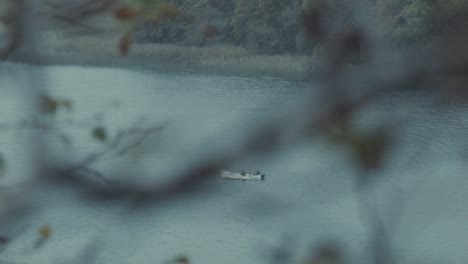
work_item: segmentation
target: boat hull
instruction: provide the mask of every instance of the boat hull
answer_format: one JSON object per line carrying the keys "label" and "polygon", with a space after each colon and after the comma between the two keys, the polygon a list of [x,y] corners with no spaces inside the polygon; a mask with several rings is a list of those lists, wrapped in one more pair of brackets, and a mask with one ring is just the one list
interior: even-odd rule
{"label": "boat hull", "polygon": [[245,173],[245,174],[233,172],[225,171],[221,171],[221,178],[227,179],[238,180],[265,180],[265,175],[263,174],[260,175],[256,174]]}

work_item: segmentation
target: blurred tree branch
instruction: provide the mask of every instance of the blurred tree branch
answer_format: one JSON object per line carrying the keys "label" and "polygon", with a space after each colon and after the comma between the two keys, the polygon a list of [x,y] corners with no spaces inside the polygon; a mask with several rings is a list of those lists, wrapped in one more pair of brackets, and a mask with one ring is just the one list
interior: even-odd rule
{"label": "blurred tree branch", "polygon": [[[152,206],[202,190],[222,169],[248,156],[259,154],[271,154],[285,146],[290,146],[322,136],[334,137],[337,143],[352,149],[356,159],[356,163],[363,173],[357,181],[361,219],[370,225],[370,239],[373,246],[375,264],[388,264],[394,262],[391,252],[391,237],[380,214],[374,197],[362,197],[363,193],[369,190],[374,192],[369,183],[382,168],[389,146],[388,128],[384,126],[379,130],[367,135],[359,134],[351,129],[349,125],[357,112],[387,93],[406,87],[417,86],[437,74],[458,74],[464,76],[467,72],[468,58],[465,45],[458,45],[454,50],[446,47],[452,43],[444,39],[433,48],[440,56],[437,67],[415,66],[390,78],[375,75],[371,70],[373,63],[383,63],[373,61],[370,38],[365,29],[352,25],[330,32],[325,22],[330,17],[324,17],[325,12],[320,5],[304,13],[304,23],[310,37],[316,40],[324,47],[326,60],[319,82],[323,91],[320,105],[314,104],[312,93],[307,95],[309,100],[291,114],[289,119],[280,124],[277,120],[268,120],[264,125],[248,132],[236,148],[228,149],[201,159],[171,176],[172,181],[166,184],[154,183],[137,184],[111,181],[89,167],[111,151],[115,151],[119,155],[124,155],[137,146],[141,145],[147,137],[160,131],[162,126],[150,127],[139,131],[133,130],[122,131],[109,141],[106,149],[89,155],[74,165],[62,167],[61,164],[51,164],[38,173],[37,181],[56,186],[69,186],[95,201],[131,201],[134,207]],[[104,0],[96,1],[89,0],[71,5],[48,1],[45,5],[58,11],[53,16],[71,23],[86,27],[81,21],[91,16],[111,11],[116,4],[117,0]],[[23,0],[13,1],[13,12],[6,21],[11,33],[11,41],[0,53],[0,59],[5,59],[20,46],[24,30],[21,20],[22,12],[25,7]],[[350,91],[347,86],[351,83],[345,83],[349,68],[354,63],[360,63],[359,77],[369,78],[360,91]],[[81,177],[80,172],[90,173],[103,180],[105,184],[98,184],[86,177]],[[121,18],[134,17],[133,9],[125,8],[117,16]],[[122,139],[132,134],[138,134],[132,141],[122,146]],[[466,81],[456,87],[466,92]],[[129,35],[125,35],[124,44],[128,44]],[[105,137],[101,131],[100,137]],[[121,48],[127,50],[128,46]]]}
{"label": "blurred tree branch", "polygon": [[8,41],[7,45],[0,50],[0,60],[4,60],[8,58],[21,44],[23,37],[24,28],[23,21],[24,12],[25,4],[24,0],[18,0],[14,1],[8,1],[8,14],[5,14],[3,19],[0,20],[2,22],[7,26],[8,32]]}

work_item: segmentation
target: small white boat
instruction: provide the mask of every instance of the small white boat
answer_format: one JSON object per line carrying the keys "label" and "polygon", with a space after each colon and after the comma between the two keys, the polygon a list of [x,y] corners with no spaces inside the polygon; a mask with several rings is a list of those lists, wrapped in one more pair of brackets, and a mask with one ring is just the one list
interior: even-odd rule
{"label": "small white boat", "polygon": [[242,180],[265,180],[265,174],[261,174],[243,173],[239,173],[227,171],[222,170],[224,171],[221,171],[221,178],[227,179]]}

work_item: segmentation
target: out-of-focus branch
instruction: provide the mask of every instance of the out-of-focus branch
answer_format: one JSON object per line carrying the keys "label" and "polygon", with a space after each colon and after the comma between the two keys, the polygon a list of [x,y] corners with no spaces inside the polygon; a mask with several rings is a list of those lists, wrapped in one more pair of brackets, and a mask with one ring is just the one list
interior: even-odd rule
{"label": "out-of-focus branch", "polygon": [[251,154],[251,151],[258,152],[269,150],[273,147],[278,146],[275,141],[278,135],[270,131],[266,133],[259,134],[246,143],[236,151],[225,153],[221,153],[214,158],[203,160],[195,165],[188,168],[183,172],[172,176],[175,180],[170,183],[165,185],[149,184],[142,185],[132,184],[122,184],[96,185],[95,183],[68,171],[59,170],[52,168],[50,172],[45,174],[47,180],[51,183],[60,183],[69,185],[88,194],[97,199],[109,200],[131,200],[137,205],[147,204],[159,201],[181,196],[199,188],[221,170],[242,157]]}
{"label": "out-of-focus branch", "polygon": [[62,18],[72,19],[73,21],[77,21],[91,17],[96,15],[103,14],[110,11],[112,7],[114,7],[118,0],[87,0],[76,3],[76,2],[72,4],[68,2],[64,3],[60,3],[52,1],[45,1],[42,3],[54,12],[59,13],[59,16]]}
{"label": "out-of-focus branch", "polygon": [[[89,155],[76,165],[69,169],[71,173],[74,170],[89,166],[95,163],[105,155],[110,154],[114,152],[118,156],[124,155],[136,147],[141,146],[148,137],[156,134],[163,130],[167,126],[163,125],[160,125],[147,128],[136,128],[136,127],[121,131],[115,135],[115,136],[106,146],[106,148],[98,152]],[[126,139],[130,141],[126,144],[122,143]]]}
{"label": "out-of-focus branch", "polygon": [[[303,105],[299,113],[294,113],[283,123],[271,120],[248,135],[236,148],[224,150],[213,156],[206,157],[178,173],[170,175],[173,180],[166,184],[152,183],[141,184],[133,183],[121,183],[108,180],[97,171],[89,167],[111,151],[121,155],[142,144],[147,137],[160,130],[156,127],[145,130],[131,142],[121,145],[125,132],[117,134],[104,150],[89,155],[75,165],[64,168],[53,164],[44,171],[39,180],[52,185],[67,185],[95,200],[130,201],[137,207],[145,205],[155,205],[161,202],[181,197],[202,189],[205,185],[218,175],[219,171],[248,156],[259,154],[271,154],[286,145],[300,144],[307,140],[327,133],[332,125],[349,120],[354,113],[372,103],[379,97],[400,87],[414,84],[414,80],[424,79],[433,73],[466,73],[466,61],[456,60],[456,63],[441,64],[437,69],[426,69],[422,67],[415,67],[406,72],[388,79],[371,76],[365,88],[357,93],[351,94],[345,89],[347,84],[343,82],[350,61],[366,64],[369,56],[369,44],[363,30],[352,26],[344,28],[341,32],[329,33],[323,21],[323,10],[314,9],[309,13],[304,14],[305,25],[310,36],[315,37],[326,50],[328,60],[321,79],[324,99],[319,106],[309,102]],[[374,247],[374,263],[387,264],[394,262],[390,253],[391,240],[387,228],[378,211],[375,196],[370,199],[361,197],[364,188],[361,184],[358,189],[361,218],[371,227],[371,242]],[[117,1],[113,0],[88,1],[73,6],[61,5],[50,2],[50,6],[58,12],[55,17],[70,23],[86,27],[81,21],[86,18],[109,11]],[[12,43],[0,54],[0,58],[9,54],[16,48],[21,39],[21,23],[14,28]],[[378,156],[366,161],[361,165],[375,168],[382,157]],[[102,180],[105,184],[98,184],[79,173],[89,173]],[[380,154],[366,152],[365,155]],[[369,178],[368,174],[361,177]]]}
{"label": "out-of-focus branch", "polygon": [[86,24],[85,19],[95,16],[110,13],[111,9],[115,6],[118,0],[90,0],[73,4],[67,3],[61,3],[54,1],[43,1],[38,12],[39,15],[52,18],[73,26],[78,27],[90,33],[96,34],[105,32],[97,27]]}
{"label": "out-of-focus branch", "polygon": [[[158,201],[167,200],[186,194],[198,189],[218,175],[219,171],[248,156],[263,153],[272,153],[282,146],[287,145],[301,143],[305,140],[309,140],[313,137],[320,135],[329,128],[330,122],[334,121],[343,113],[350,114],[362,108],[379,96],[392,91],[396,87],[395,83],[387,81],[380,81],[371,86],[376,86],[380,89],[369,89],[368,92],[354,100],[341,105],[324,105],[320,108],[320,113],[315,116],[304,120],[304,116],[291,118],[287,124],[280,124],[273,122],[260,128],[234,150],[222,152],[215,156],[211,156],[188,168],[180,174],[171,175],[174,180],[166,185],[154,184],[147,184],[143,185],[124,183],[118,184],[98,185],[94,182],[73,173],[55,168],[50,168],[50,173],[45,174],[47,181],[52,184],[64,184],[72,186],[98,200],[129,200],[134,201],[135,205],[152,204]],[[398,83],[403,81],[398,79]]]}
{"label": "out-of-focus branch", "polygon": [[106,12],[108,12],[117,2],[117,0],[88,0],[88,1],[84,3],[79,7],[75,10],[78,11],[76,15],[79,18],[85,18]]}
{"label": "out-of-focus branch", "polygon": [[88,25],[81,21],[77,19],[70,17],[66,15],[58,14],[44,14],[63,22],[64,22],[72,26],[76,26],[83,29],[88,32],[91,33],[97,34],[98,33],[103,33],[103,31],[95,27]]}
{"label": "out-of-focus branch", "polygon": [[104,31],[96,27],[87,24],[83,21],[91,17],[104,14],[108,14],[118,1],[119,0],[88,0],[86,1],[82,1],[78,3],[61,3],[53,1],[43,1],[38,12],[39,15],[49,17],[63,22],[67,24],[81,28],[90,33],[103,33]]}
{"label": "out-of-focus branch", "polygon": [[8,29],[9,36],[8,41],[5,47],[0,50],[0,60],[4,60],[8,58],[21,44],[24,30],[23,27],[24,8],[25,8],[24,0],[16,0],[14,1],[9,1],[10,6],[11,4],[10,12],[3,21],[6,25]]}
{"label": "out-of-focus branch", "polygon": [[[174,181],[166,185],[161,186],[148,184],[141,186],[134,184],[123,184],[97,185],[87,179],[67,171],[52,169],[55,173],[48,174],[48,180],[52,183],[62,183],[69,184],[89,194],[95,198],[117,200],[128,199],[141,202],[148,203],[177,196],[195,190],[217,175],[220,170],[249,155],[272,151],[283,144],[293,144],[308,139],[314,135],[319,135],[328,128],[331,121],[335,121],[343,115],[349,115],[365,106],[376,98],[395,89],[406,82],[412,82],[414,76],[410,73],[391,80],[373,80],[366,92],[353,100],[347,100],[331,105],[326,104],[318,108],[320,112],[314,117],[304,120],[303,116],[289,119],[289,124],[279,125],[275,123],[262,127],[240,147],[233,151],[221,153],[215,157],[211,157],[186,170],[182,174],[173,175]],[[346,54],[362,50],[359,41],[359,34],[354,38],[348,37],[342,46],[344,50],[334,61],[334,65],[330,66],[328,76],[333,76],[341,73],[342,67],[336,65],[346,63]],[[294,131],[284,129],[292,126]],[[284,140],[284,135],[288,135],[288,140]],[[303,111],[310,111],[307,106]]]}
{"label": "out-of-focus branch", "polygon": [[[374,188],[369,188],[363,189],[364,186],[358,185],[356,188],[356,193],[359,207],[358,209],[361,220],[363,224],[368,226],[370,236],[371,252],[374,264],[394,264],[394,257],[391,252],[391,239],[389,235],[387,227],[381,217],[377,203],[376,193]],[[367,193],[370,196],[366,196]]]}

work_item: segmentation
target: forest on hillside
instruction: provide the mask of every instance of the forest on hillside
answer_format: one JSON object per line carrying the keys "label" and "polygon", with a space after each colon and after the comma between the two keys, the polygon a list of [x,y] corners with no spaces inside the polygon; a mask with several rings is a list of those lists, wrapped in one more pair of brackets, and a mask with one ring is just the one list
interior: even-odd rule
{"label": "forest on hillside", "polygon": [[172,3],[180,9],[182,15],[172,20],[160,24],[142,23],[136,33],[136,40],[141,43],[153,42],[158,43],[168,43],[189,46],[207,46],[217,44],[239,45],[257,53],[275,54],[284,53],[302,53],[308,54],[312,52],[314,44],[307,36],[304,21],[308,15],[318,9],[327,11],[327,26],[339,31],[338,24],[335,18],[348,19],[347,24],[353,24],[357,27],[369,22],[376,34],[389,38],[400,44],[419,44],[424,45],[441,34],[465,25],[468,17],[468,1],[458,0],[369,0],[363,1],[358,5],[354,5],[352,0],[333,1],[311,0],[230,0],[223,1],[211,0],[171,0]]}

